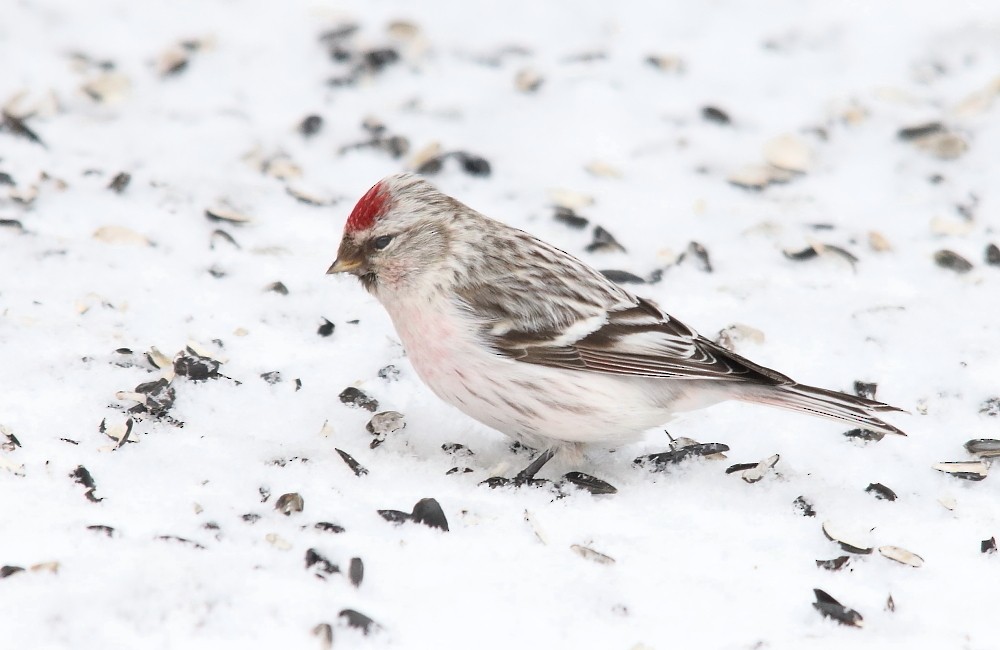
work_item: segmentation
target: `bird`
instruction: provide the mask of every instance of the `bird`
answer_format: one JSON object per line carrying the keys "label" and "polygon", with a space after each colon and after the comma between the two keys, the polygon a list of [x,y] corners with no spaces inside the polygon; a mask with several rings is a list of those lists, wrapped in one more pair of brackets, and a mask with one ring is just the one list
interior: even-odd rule
{"label": "bird", "polygon": [[560,451],[578,459],[587,445],[619,447],[668,422],[675,414],[731,400],[768,405],[850,423],[878,434],[906,434],[876,414],[902,410],[874,400],[798,383],[786,375],[756,363],[704,337],[648,299],[634,295],[576,257],[529,234],[484,215],[440,191],[419,175],[404,172],[381,179],[360,198],[346,221],[336,257],[327,274],[352,273],[386,310],[416,373],[437,397],[478,421],[543,454],[517,477],[529,478]]}

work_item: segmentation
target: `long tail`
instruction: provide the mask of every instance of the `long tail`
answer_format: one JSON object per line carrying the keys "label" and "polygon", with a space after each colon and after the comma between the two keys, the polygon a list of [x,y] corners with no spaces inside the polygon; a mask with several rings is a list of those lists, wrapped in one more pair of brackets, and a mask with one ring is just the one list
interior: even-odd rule
{"label": "long tail", "polygon": [[747,396],[745,400],[798,411],[826,418],[859,424],[864,428],[875,432],[907,435],[902,431],[872,414],[903,410],[880,402],[838,392],[801,384],[786,384],[773,386]]}

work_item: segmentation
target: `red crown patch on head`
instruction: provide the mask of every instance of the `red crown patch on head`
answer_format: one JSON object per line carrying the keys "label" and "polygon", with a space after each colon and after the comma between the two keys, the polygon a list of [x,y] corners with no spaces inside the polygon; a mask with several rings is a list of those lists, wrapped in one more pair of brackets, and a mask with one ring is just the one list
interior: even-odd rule
{"label": "red crown patch on head", "polygon": [[347,221],[345,228],[346,232],[353,232],[369,229],[384,210],[388,199],[387,194],[380,181],[373,186],[357,203]]}

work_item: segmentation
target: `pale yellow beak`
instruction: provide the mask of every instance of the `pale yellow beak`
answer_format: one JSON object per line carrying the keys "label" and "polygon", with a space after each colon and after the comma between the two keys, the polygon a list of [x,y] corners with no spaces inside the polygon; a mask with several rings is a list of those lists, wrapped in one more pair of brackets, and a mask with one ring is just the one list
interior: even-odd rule
{"label": "pale yellow beak", "polygon": [[357,259],[343,259],[338,258],[329,268],[326,273],[329,274],[333,274],[354,271],[362,265],[362,261]]}

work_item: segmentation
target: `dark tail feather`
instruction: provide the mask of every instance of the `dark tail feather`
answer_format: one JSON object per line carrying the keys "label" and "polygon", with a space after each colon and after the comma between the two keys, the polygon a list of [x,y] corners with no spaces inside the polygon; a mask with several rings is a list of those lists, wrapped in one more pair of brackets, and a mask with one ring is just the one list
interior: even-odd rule
{"label": "dark tail feather", "polygon": [[903,410],[880,402],[838,392],[800,384],[787,384],[774,386],[748,396],[747,400],[807,413],[818,416],[857,424],[866,429],[877,432],[906,435],[903,431],[871,414]]}

